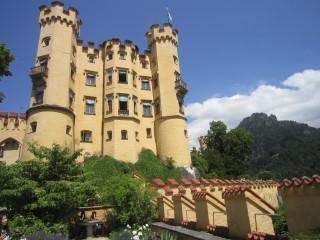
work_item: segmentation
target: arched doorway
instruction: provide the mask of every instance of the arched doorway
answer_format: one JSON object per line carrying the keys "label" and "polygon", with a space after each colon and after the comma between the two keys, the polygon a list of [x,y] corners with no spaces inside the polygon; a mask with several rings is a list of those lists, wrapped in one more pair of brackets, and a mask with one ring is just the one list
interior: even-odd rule
{"label": "arched doorway", "polygon": [[12,138],[7,138],[0,143],[0,161],[2,161],[6,162],[7,165],[15,163],[19,158],[20,157],[21,147],[21,143],[16,140]]}

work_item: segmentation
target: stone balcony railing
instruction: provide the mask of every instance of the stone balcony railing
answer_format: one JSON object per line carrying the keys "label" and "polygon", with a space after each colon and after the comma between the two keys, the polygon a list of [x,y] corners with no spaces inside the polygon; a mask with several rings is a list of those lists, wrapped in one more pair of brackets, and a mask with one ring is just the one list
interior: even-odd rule
{"label": "stone balcony railing", "polygon": [[32,79],[35,78],[39,78],[46,77],[48,73],[48,68],[44,66],[39,66],[31,68],[29,74]]}
{"label": "stone balcony railing", "polygon": [[129,114],[129,110],[118,110],[118,115],[121,116],[128,116]]}
{"label": "stone balcony railing", "polygon": [[179,79],[180,80],[176,80],[175,83],[175,88],[178,94],[179,93],[181,95],[185,96],[187,94],[188,90],[188,86],[183,80]]}

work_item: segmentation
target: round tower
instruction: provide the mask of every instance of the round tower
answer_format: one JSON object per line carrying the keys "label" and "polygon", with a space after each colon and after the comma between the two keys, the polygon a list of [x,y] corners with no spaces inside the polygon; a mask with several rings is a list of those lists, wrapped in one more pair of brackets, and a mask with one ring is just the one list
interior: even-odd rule
{"label": "round tower", "polygon": [[40,6],[40,16],[39,20],[40,26],[40,34],[35,67],[30,69],[30,76],[32,80],[32,90],[29,110],[27,112],[27,123],[21,159],[26,160],[31,159],[34,157],[28,150],[27,142],[38,142],[41,146],[51,147],[53,143],[57,143],[64,147],[68,147],[72,151],[74,151],[74,124],[75,116],[73,112],[73,108],[75,95],[75,84],[73,78],[76,67],[76,40],[79,35],[81,21],[78,17],[77,9],[71,8],[64,10],[64,5],[60,2],[56,1],[51,4],[51,9],[46,6]]}
{"label": "round tower", "polygon": [[153,93],[154,103],[154,107],[156,112],[155,121],[155,132],[157,149],[157,153],[160,159],[173,158],[177,166],[190,166],[191,162],[190,152],[187,129],[186,118],[184,111],[184,97],[188,91],[188,85],[182,80],[180,72],[178,53],[178,31],[172,28],[172,24],[166,23],[162,29],[157,25],[152,25],[149,32],[145,33],[148,40],[148,47],[151,51],[150,58],[153,83],[154,89]]}

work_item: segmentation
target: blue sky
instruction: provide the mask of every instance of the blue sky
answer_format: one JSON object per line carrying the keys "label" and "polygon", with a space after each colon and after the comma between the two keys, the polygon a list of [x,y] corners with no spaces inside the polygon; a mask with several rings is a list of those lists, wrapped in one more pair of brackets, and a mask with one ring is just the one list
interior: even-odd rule
{"label": "blue sky", "polygon": [[[185,100],[187,108],[189,133],[191,145],[196,145],[196,138],[207,131],[209,120],[221,120],[226,122],[229,128],[236,127],[243,117],[249,116],[254,112],[263,112],[276,114],[279,119],[289,119],[307,123],[320,128],[320,113],[318,95],[320,84],[320,75],[318,71],[320,64],[320,0],[241,0],[204,0],[200,1],[168,0],[107,1],[103,0],[87,1],[68,0],[64,1],[66,9],[70,6],[77,8],[82,22],[80,37],[84,42],[93,41],[97,45],[108,39],[115,37],[131,40],[139,46],[141,52],[146,49],[145,33],[153,23],[161,24],[167,21],[166,6],[168,6],[173,19],[173,26],[179,30],[179,55],[182,77],[189,84],[189,92]],[[7,98],[0,106],[0,111],[24,111],[28,109],[31,90],[31,81],[28,75],[29,68],[34,65],[39,34],[39,6],[45,4],[50,7],[50,1],[31,1],[11,0],[2,2],[0,20],[0,41],[4,41],[16,57],[11,67],[14,76],[3,78],[0,84],[0,90],[6,93]],[[309,92],[307,86],[312,86]]]}

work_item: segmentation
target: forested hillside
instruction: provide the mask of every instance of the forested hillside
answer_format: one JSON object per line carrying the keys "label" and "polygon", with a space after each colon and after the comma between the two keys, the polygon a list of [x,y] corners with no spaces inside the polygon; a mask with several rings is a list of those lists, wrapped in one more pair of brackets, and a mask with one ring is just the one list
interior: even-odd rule
{"label": "forested hillside", "polygon": [[238,128],[242,128],[251,133],[252,135],[252,158],[248,163],[248,170],[250,175],[263,171],[270,171],[278,179],[297,177],[300,177],[305,175],[310,176],[320,172],[320,129],[310,127],[306,124],[299,123],[292,121],[278,121],[275,115],[268,116],[263,113],[254,113],[251,117],[247,117],[239,124]]}

